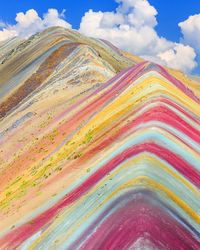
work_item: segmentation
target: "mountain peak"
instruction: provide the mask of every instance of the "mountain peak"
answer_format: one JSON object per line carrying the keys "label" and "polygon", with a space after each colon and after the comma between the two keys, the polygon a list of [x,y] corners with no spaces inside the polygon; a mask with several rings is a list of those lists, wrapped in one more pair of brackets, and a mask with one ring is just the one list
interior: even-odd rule
{"label": "mountain peak", "polygon": [[1,55],[0,78],[0,187],[1,228],[0,232],[0,249],[28,248],[33,249],[47,248],[60,249],[191,249],[200,250],[199,232],[200,228],[199,212],[200,162],[200,90],[196,81],[181,72],[149,62],[120,50],[110,43],[100,39],[89,38],[75,31],[54,26],[25,40],[16,38],[0,44]]}

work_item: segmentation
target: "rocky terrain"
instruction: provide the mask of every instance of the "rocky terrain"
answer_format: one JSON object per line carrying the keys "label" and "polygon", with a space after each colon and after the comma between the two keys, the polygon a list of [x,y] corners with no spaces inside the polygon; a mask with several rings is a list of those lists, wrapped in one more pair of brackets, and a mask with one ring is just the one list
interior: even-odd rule
{"label": "rocky terrain", "polygon": [[27,40],[16,38],[0,43],[0,226],[0,249],[155,249],[200,249],[200,86],[198,77],[190,77],[181,72],[149,62],[123,51],[106,41],[85,37],[76,31],[55,27],[34,35]]}

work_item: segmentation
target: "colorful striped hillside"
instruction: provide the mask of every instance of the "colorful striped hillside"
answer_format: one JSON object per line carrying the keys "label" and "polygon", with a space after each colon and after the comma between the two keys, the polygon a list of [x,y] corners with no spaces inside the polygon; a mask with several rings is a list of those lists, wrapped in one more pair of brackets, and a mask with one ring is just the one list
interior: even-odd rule
{"label": "colorful striped hillside", "polygon": [[182,73],[126,54],[105,41],[85,37],[74,31],[65,30],[61,28],[51,28],[25,41],[15,39],[0,45],[1,54],[0,112],[0,249],[65,249],[74,250],[78,249],[93,250],[123,249],[200,250],[200,86],[198,82]]}

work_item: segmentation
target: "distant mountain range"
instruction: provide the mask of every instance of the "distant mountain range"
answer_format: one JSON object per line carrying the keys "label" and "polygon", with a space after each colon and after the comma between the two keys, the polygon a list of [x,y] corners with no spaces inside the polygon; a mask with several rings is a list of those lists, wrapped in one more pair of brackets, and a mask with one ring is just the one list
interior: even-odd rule
{"label": "distant mountain range", "polygon": [[181,72],[149,62],[119,49],[107,41],[85,37],[76,31],[57,27],[52,27],[25,40],[16,38],[0,43],[0,227],[0,249],[151,249],[189,249],[200,250],[200,244],[200,82],[198,77],[190,77]]}

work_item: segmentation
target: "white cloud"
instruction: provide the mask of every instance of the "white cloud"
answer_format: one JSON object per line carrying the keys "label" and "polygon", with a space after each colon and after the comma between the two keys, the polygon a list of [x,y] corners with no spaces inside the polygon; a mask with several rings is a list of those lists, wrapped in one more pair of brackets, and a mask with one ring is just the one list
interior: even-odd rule
{"label": "white cloud", "polygon": [[127,50],[135,54],[150,54],[148,55],[154,54],[158,51],[168,49],[171,43],[163,38],[159,38],[157,34],[154,29],[150,26],[146,25],[142,25],[139,19],[136,27],[129,22],[130,18],[132,22],[136,22],[136,19],[134,20],[132,13],[127,15],[117,12],[116,13],[112,12],[94,12],[91,10],[89,10],[82,19],[80,26],[80,31],[86,35],[106,39],[123,49]]}
{"label": "white cloud", "polygon": [[17,14],[15,19],[16,23],[15,25],[7,25],[1,21],[1,25],[2,29],[0,32],[0,41],[17,36],[24,37],[22,38],[27,38],[32,35],[49,27],[54,26],[61,26],[67,28],[71,28],[70,24],[64,20],[64,10],[61,14],[55,9],[49,9],[48,12],[43,15],[43,18],[39,17],[38,13],[33,9],[29,9],[26,13],[21,12]]}
{"label": "white cloud", "polygon": [[118,8],[117,7],[117,12],[118,12],[122,13],[126,15],[128,13],[127,17],[128,21],[128,23],[132,25],[137,28],[139,28],[145,25],[152,27],[156,27],[155,26],[157,23],[156,17],[155,16],[157,15],[157,11],[154,7],[150,5],[148,1],[134,0],[118,0],[116,1],[120,4]]}
{"label": "white cloud", "polygon": [[[157,22],[156,18],[157,10],[146,0],[116,0],[119,4],[118,8],[113,12],[94,12],[93,10],[89,10],[82,18],[79,31],[86,35],[94,37],[106,39],[122,49],[126,50],[135,54],[151,60],[155,62],[159,62],[165,65],[189,72],[196,66],[195,57],[196,55],[194,50],[190,46],[172,42],[158,35],[155,29]],[[185,56],[181,57],[181,52]],[[182,61],[184,57],[185,62]]]}
{"label": "white cloud", "polygon": [[184,21],[179,23],[179,27],[181,28],[181,31],[183,35],[183,42],[190,45],[196,49],[199,54],[200,54],[200,14],[196,14],[196,15],[191,16],[187,19]]}
{"label": "white cloud", "polygon": [[196,55],[194,49],[187,45],[187,46],[182,45],[184,44],[175,44],[175,45],[173,48],[166,51],[162,53],[159,53],[158,56],[162,62],[163,61],[168,67],[176,68],[180,68],[184,71],[190,71],[197,66],[197,62],[196,64],[195,60]]}

